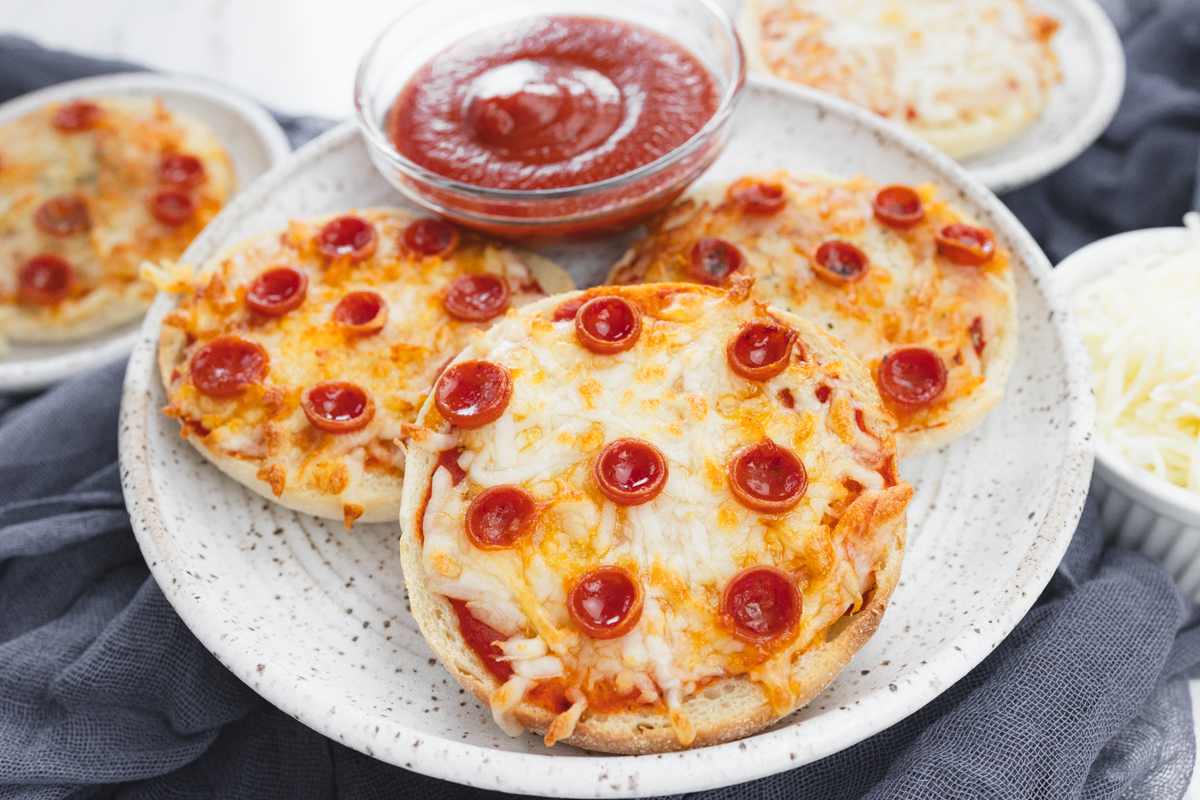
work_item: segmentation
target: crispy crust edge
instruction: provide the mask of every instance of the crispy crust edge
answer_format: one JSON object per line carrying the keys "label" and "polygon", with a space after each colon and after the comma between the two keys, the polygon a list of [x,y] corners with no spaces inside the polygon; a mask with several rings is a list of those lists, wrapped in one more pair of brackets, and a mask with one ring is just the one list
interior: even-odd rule
{"label": "crispy crust edge", "polygon": [[[870,509],[860,508],[875,535],[891,537],[895,544],[876,573],[877,587],[867,602],[832,639],[808,650],[793,663],[792,677],[804,687],[789,710],[774,714],[762,689],[745,676],[722,679],[684,700],[682,707],[692,720],[697,735],[690,748],[740,739],[759,731],[803,706],[833,681],[876,630],[899,579],[907,531],[906,508],[914,490],[904,481],[871,497]],[[451,674],[486,707],[492,692],[501,686],[462,639],[453,610],[446,598],[430,590],[422,563],[422,543],[414,536],[438,456],[412,447],[409,452],[408,473],[401,504],[401,560],[412,613],[428,644]],[[615,714],[583,713],[570,737],[560,740],[586,749],[619,754],[650,754],[685,749],[676,739],[667,714],[647,708]],[[846,376],[858,396],[879,397],[867,371],[844,346],[814,325],[773,307],[771,313],[800,330],[806,345],[824,361],[838,360],[847,365]],[[524,728],[544,735],[556,716],[524,700],[511,713]],[[578,295],[611,293],[613,287],[600,287],[530,304],[520,314],[534,314]],[[886,421],[869,414],[866,424],[886,441],[890,433]],[[692,284],[679,284],[714,296],[721,291]],[[479,357],[471,345],[455,361]],[[429,400],[418,415],[419,422],[433,404]],[[650,284],[619,288],[635,292]]]}
{"label": "crispy crust edge", "polygon": [[[1017,290],[1014,274],[1010,264],[1004,282],[1010,300],[998,321],[999,335],[987,344],[990,350],[983,374],[985,381],[969,398],[952,406],[954,413],[940,425],[911,431],[898,430],[895,434],[899,458],[908,458],[939,448],[957,439],[978,425],[1003,398],[1006,384],[1017,354],[1019,337]],[[673,205],[689,200],[710,202],[723,198],[734,180],[706,184],[688,192]],[[795,173],[779,170],[748,173],[743,177],[770,177],[783,172],[796,179],[813,181],[833,186],[845,185],[845,179],[819,172]],[[635,259],[643,239],[634,243],[611,268],[605,279],[605,285],[613,285],[620,270]],[[974,218],[956,207],[951,210],[966,223],[978,224]]]}
{"label": "crispy crust edge", "polygon": [[[258,465],[212,451],[193,433],[187,432],[185,437],[201,454],[224,474],[268,500],[295,511],[331,520],[345,521],[344,504],[351,503],[362,507],[364,513],[354,521],[362,523],[391,522],[398,517],[403,480],[384,477],[378,477],[360,482],[354,492],[331,495],[303,486],[286,485],[280,497],[275,496],[269,483],[258,478]],[[179,329],[164,325],[161,330],[158,349],[158,364],[161,379],[170,399],[170,376],[174,369],[183,365],[186,335]],[[564,270],[552,261],[521,250],[523,260],[544,290],[551,295],[574,289],[574,284]],[[216,270],[224,260],[261,242],[279,236],[282,229],[244,239],[222,250],[198,269],[197,276]],[[393,207],[364,207],[354,211],[383,213],[412,220],[423,216],[410,210]],[[342,214],[334,213],[303,220],[309,224],[320,224]]]}

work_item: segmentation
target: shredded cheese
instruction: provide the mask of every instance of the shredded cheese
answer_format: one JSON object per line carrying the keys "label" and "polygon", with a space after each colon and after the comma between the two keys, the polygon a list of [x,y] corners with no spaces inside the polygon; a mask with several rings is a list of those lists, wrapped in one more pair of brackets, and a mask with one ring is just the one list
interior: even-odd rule
{"label": "shredded cheese", "polygon": [[1181,487],[1200,492],[1200,215],[1193,212],[1184,221],[1196,238],[1193,246],[1172,256],[1145,255],[1074,291],[1071,304],[1080,324],[1092,361],[1100,435],[1133,463]]}

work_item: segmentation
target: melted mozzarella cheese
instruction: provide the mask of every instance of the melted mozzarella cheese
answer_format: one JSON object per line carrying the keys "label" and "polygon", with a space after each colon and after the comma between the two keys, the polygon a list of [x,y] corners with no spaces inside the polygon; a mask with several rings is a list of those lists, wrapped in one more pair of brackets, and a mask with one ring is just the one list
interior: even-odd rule
{"label": "melted mozzarella cheese", "polygon": [[[465,235],[456,251],[446,258],[414,259],[399,246],[403,228],[415,217],[397,211],[364,211],[359,214],[375,226],[379,243],[373,258],[353,266],[331,264],[316,253],[310,241],[320,226],[293,222],[288,234],[268,234],[239,249],[198,279],[197,292],[185,293],[180,308],[165,320],[198,339],[187,353],[221,333],[234,333],[260,343],[269,355],[269,372],[262,384],[233,399],[210,398],[197,391],[182,367],[169,386],[173,414],[199,421],[210,432],[202,441],[213,452],[252,461],[266,471],[277,464],[285,470],[287,486],[302,486],[354,502],[365,475],[382,476],[398,485],[406,462],[395,441],[415,416],[439,371],[468,340],[476,325],[450,319],[442,304],[446,285],[459,274],[483,272],[501,276],[508,282],[514,307],[544,296],[520,253]],[[368,391],[376,402],[373,421],[355,433],[324,435],[310,425],[299,401],[304,389],[324,380],[351,381]],[[287,314],[265,320],[253,317],[244,307],[245,290],[258,274],[275,265],[288,264],[309,276],[305,303]],[[334,308],[349,292],[375,291],[388,305],[387,323],[378,334],[348,338],[333,319]]]}
{"label": "melted mozzarella cheese", "polygon": [[[610,283],[688,281],[687,252],[696,238],[714,236],[736,244],[747,261],[742,271],[756,277],[755,294],[815,324],[843,342],[874,374],[886,354],[905,344],[917,344],[936,352],[947,369],[947,384],[940,400],[923,410],[901,415],[902,433],[944,424],[955,406],[982,390],[1001,392],[1007,371],[992,368],[995,341],[1015,335],[1016,288],[1007,255],[1001,247],[982,268],[957,266],[937,256],[934,236],[943,226],[963,220],[946,203],[936,200],[934,186],[922,186],[926,219],[911,230],[897,232],[874,219],[872,200],[880,187],[863,177],[843,182],[779,172],[762,177],[782,185],[788,200],[782,211],[766,217],[746,215],[726,200],[723,186],[701,189],[678,206],[621,260]],[[835,238],[858,246],[869,259],[869,272],[855,283],[834,285],[818,278],[811,265],[820,244]],[[980,321],[983,347],[978,353],[970,331],[976,319]]]}
{"label": "melted mozzarella cheese", "polygon": [[[834,93],[931,137],[938,146],[937,133],[973,125],[976,139],[983,142],[1034,120],[1046,106],[1052,86],[1061,79],[1049,38],[1058,24],[1051,19],[1032,15],[1020,0],[758,0],[757,11],[743,27],[752,27],[748,41],[760,43],[759,53],[769,72]],[[950,155],[961,157],[971,149],[964,147]]]}
{"label": "melted mozzarella cheese", "polygon": [[1135,464],[1180,486],[1200,493],[1200,215],[1192,213],[1185,219],[1197,237],[1194,246],[1169,257],[1156,254],[1139,258],[1074,291],[1072,304],[1091,356],[1098,413],[1097,427],[1101,436]]}
{"label": "melted mozzarella cheese", "polygon": [[[550,322],[553,310],[534,315],[512,313],[473,344],[471,354],[505,366],[513,376],[513,395],[500,420],[476,430],[457,430],[458,444],[471,454],[463,481],[456,487],[445,469],[435,470],[422,522],[424,568],[431,591],[465,601],[472,614],[509,638],[503,649],[516,660],[520,651],[536,654],[529,666],[513,660],[518,676],[531,677],[543,658],[555,658],[572,686],[588,689],[605,682],[638,702],[665,701],[672,710],[705,679],[751,672],[770,687],[768,694],[781,709],[796,695],[786,666],[849,608],[861,601],[860,585],[897,541],[874,541],[856,561],[832,528],[860,484],[870,493],[885,487],[880,469],[895,447],[870,436],[839,436],[830,425],[828,409],[814,394],[822,383],[873,419],[889,419],[874,399],[852,396],[841,362],[794,361],[784,373],[764,383],[745,381],[728,368],[724,348],[740,324],[758,313],[750,301],[738,303],[709,293],[684,291],[656,315],[644,317],[641,335],[633,349],[614,355],[596,356],[577,345],[573,322]],[[751,651],[716,622],[721,589],[742,568],[761,563],[775,564],[802,578],[803,611],[798,638],[769,658],[783,667],[765,670]],[[736,500],[728,487],[727,466],[738,449],[767,438],[800,454],[808,473],[808,491],[795,509],[774,517],[751,512]],[[645,591],[643,614],[632,632],[611,640],[591,639],[577,632],[565,607],[569,586],[584,570],[607,564],[622,564],[639,576]],[[626,436],[649,441],[665,453],[670,469],[663,493],[642,506],[617,506],[596,491],[591,459],[607,443]],[[483,551],[470,544],[463,521],[470,501],[483,487],[518,483],[542,505],[533,536],[513,548]],[[794,409],[784,408],[778,397],[785,388],[794,395]],[[686,715],[678,715],[677,734],[686,741]]]}

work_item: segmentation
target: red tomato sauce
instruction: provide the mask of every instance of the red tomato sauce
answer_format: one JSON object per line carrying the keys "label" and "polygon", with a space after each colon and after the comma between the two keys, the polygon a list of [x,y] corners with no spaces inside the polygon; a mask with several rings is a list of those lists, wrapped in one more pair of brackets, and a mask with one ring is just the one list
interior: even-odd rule
{"label": "red tomato sauce", "polygon": [[719,105],[718,91],[710,73],[681,46],[646,29],[616,20],[579,17],[538,17],[475,35],[453,45],[419,70],[402,91],[390,115],[389,133],[399,153],[437,175],[480,187],[515,190],[544,190],[578,186],[622,175],[666,155],[683,145],[713,117]]}
{"label": "red tomato sauce", "polygon": [[485,667],[501,684],[514,674],[507,661],[501,660],[504,656],[503,651],[496,642],[506,641],[506,637],[472,615],[464,601],[453,598],[447,598],[458,618],[462,636],[467,645],[479,656]]}

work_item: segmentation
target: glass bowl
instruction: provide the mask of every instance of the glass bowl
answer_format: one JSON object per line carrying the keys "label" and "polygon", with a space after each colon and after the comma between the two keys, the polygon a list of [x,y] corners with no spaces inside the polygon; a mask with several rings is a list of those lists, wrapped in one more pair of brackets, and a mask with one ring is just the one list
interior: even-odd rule
{"label": "glass bowl", "polygon": [[[463,225],[507,238],[548,240],[589,238],[633,227],[672,201],[716,159],[728,138],[734,108],[746,77],[742,46],[730,17],[712,0],[590,0],[422,0],[389,25],[365,54],[357,73],[355,89],[356,115],[373,162],[387,181],[413,202]],[[672,40],[690,52],[711,73],[720,99],[715,115],[693,136],[675,150],[635,170],[600,181],[565,188],[530,190],[484,188],[437,175],[398,153],[385,130],[388,111],[412,76],[435,56],[458,41],[492,27],[536,16],[576,16],[613,19],[642,26]]]}

